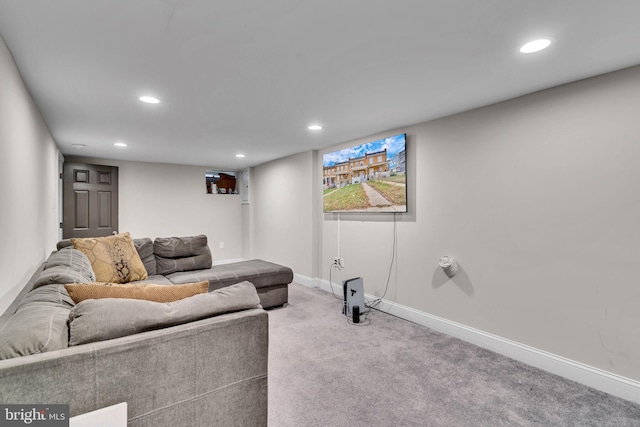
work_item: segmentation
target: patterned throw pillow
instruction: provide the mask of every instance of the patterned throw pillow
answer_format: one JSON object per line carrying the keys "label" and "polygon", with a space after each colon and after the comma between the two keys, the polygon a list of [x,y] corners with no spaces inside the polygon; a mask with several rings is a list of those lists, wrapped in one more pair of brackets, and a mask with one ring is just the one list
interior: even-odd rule
{"label": "patterned throw pillow", "polygon": [[177,285],[139,284],[93,283],[78,283],[66,284],[65,288],[75,304],[88,299],[116,298],[137,299],[163,303],[177,301],[194,295],[208,292],[209,282],[207,281]]}
{"label": "patterned throw pillow", "polygon": [[106,237],[88,238],[75,238],[71,239],[74,248],[83,252],[89,260],[98,282],[126,283],[140,280],[144,280],[148,277],[147,272],[141,259],[135,247],[131,235],[127,232],[120,234]]}

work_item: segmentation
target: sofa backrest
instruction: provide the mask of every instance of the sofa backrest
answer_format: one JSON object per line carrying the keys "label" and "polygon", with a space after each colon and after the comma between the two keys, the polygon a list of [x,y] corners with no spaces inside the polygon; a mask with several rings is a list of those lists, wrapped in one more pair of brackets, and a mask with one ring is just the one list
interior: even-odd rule
{"label": "sofa backrest", "polygon": [[186,427],[196,425],[211,425],[213,419],[216,425],[267,425],[268,314],[262,309],[252,309],[222,315],[176,326],[64,349],[44,354],[37,354],[0,361],[0,401],[4,404],[18,404],[26,402],[39,402],[69,404],[70,417],[109,406],[115,402],[127,402],[129,423],[135,425]]}
{"label": "sofa backrest", "polygon": [[[134,245],[144,265],[148,275],[166,275],[174,272],[189,271],[211,268],[212,264],[212,257],[206,234],[195,236],[173,237],[157,237],[154,242],[149,238],[141,238],[133,239]],[[56,244],[58,250],[73,246],[70,239],[63,239]]]}
{"label": "sofa backrest", "polygon": [[145,267],[149,276],[156,275],[157,273],[156,265],[156,261],[153,250],[154,249],[153,242],[150,238],[141,238],[139,239],[133,239],[134,245]]}
{"label": "sofa backrest", "polygon": [[61,284],[47,284],[32,290],[22,299],[15,312],[7,321],[0,326],[0,360],[52,351],[67,348],[69,340],[69,330],[67,322],[70,311],[74,306],[72,301]]}
{"label": "sofa backrest", "polygon": [[211,268],[212,264],[212,255],[207,243],[207,236],[203,235],[196,236],[156,238],[153,245],[153,249],[156,261],[156,273],[164,275],[176,272],[198,270]]}

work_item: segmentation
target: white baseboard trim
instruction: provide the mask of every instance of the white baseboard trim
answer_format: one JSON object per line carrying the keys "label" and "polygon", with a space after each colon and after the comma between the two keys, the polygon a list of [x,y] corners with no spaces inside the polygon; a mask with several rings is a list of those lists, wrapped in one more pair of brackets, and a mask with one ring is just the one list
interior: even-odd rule
{"label": "white baseboard trim", "polygon": [[[295,273],[294,274],[294,282],[298,283],[310,288],[322,287],[321,284],[322,280],[318,279],[313,279],[306,276]],[[328,280],[327,282],[327,286],[326,290],[330,290],[328,287]]]}
{"label": "white baseboard trim", "polygon": [[[615,374],[504,338],[405,306],[383,299],[376,309],[395,316],[463,340],[527,364],[627,400],[640,404],[640,382]],[[308,287],[318,287],[331,293],[330,283],[323,279],[314,279],[296,274],[293,279],[298,283]],[[333,291],[339,295],[343,292],[341,285],[333,283]],[[378,298],[365,293],[366,300],[371,301]]]}

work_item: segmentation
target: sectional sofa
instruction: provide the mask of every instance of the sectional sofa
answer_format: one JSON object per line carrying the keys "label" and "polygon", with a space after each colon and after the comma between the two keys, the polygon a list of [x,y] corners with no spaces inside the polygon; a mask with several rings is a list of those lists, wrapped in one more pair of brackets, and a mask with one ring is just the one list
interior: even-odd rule
{"label": "sectional sofa", "polygon": [[293,272],[286,267],[260,260],[244,261],[213,266],[206,236],[134,239],[135,249],[147,273],[145,279],[133,283],[136,287],[151,283],[158,284],[152,289],[169,291],[188,286],[186,282],[206,282],[202,293],[172,302],[160,304],[143,300],[104,298],[74,303],[64,285],[71,282],[82,283],[95,281],[95,273],[88,258],[68,241],[58,242],[58,249],[39,267],[25,287],[0,319],[0,404],[69,403],[71,417],[122,402],[128,404],[128,424],[132,426],[224,426],[267,425],[267,405],[268,314],[263,308],[286,304],[287,287],[293,278]]}
{"label": "sectional sofa", "polygon": [[[250,281],[256,288],[263,308],[267,309],[284,305],[288,300],[288,285],[293,281],[293,271],[288,267],[259,259],[212,265],[212,257],[208,242],[207,236],[203,235],[194,236],[159,238],[152,239],[144,238],[132,239],[148,274],[148,278],[141,282],[164,284],[180,284],[203,281],[209,281],[209,292],[218,289],[246,280]],[[59,241],[57,245],[58,250],[72,245],[71,239]]]}

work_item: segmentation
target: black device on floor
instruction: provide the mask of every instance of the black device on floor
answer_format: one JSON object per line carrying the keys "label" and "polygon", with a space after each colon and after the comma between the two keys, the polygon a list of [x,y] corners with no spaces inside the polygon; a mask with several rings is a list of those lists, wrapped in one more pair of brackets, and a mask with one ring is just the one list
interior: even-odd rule
{"label": "black device on floor", "polygon": [[343,291],[344,295],[343,308],[343,313],[345,316],[352,317],[352,321],[355,323],[360,323],[360,314],[364,313],[365,309],[365,305],[363,284],[363,280],[360,276],[356,278],[348,279],[343,281]]}
{"label": "black device on floor", "polygon": [[359,306],[354,306],[352,310],[352,321],[355,323],[359,323],[360,319],[360,313]]}

